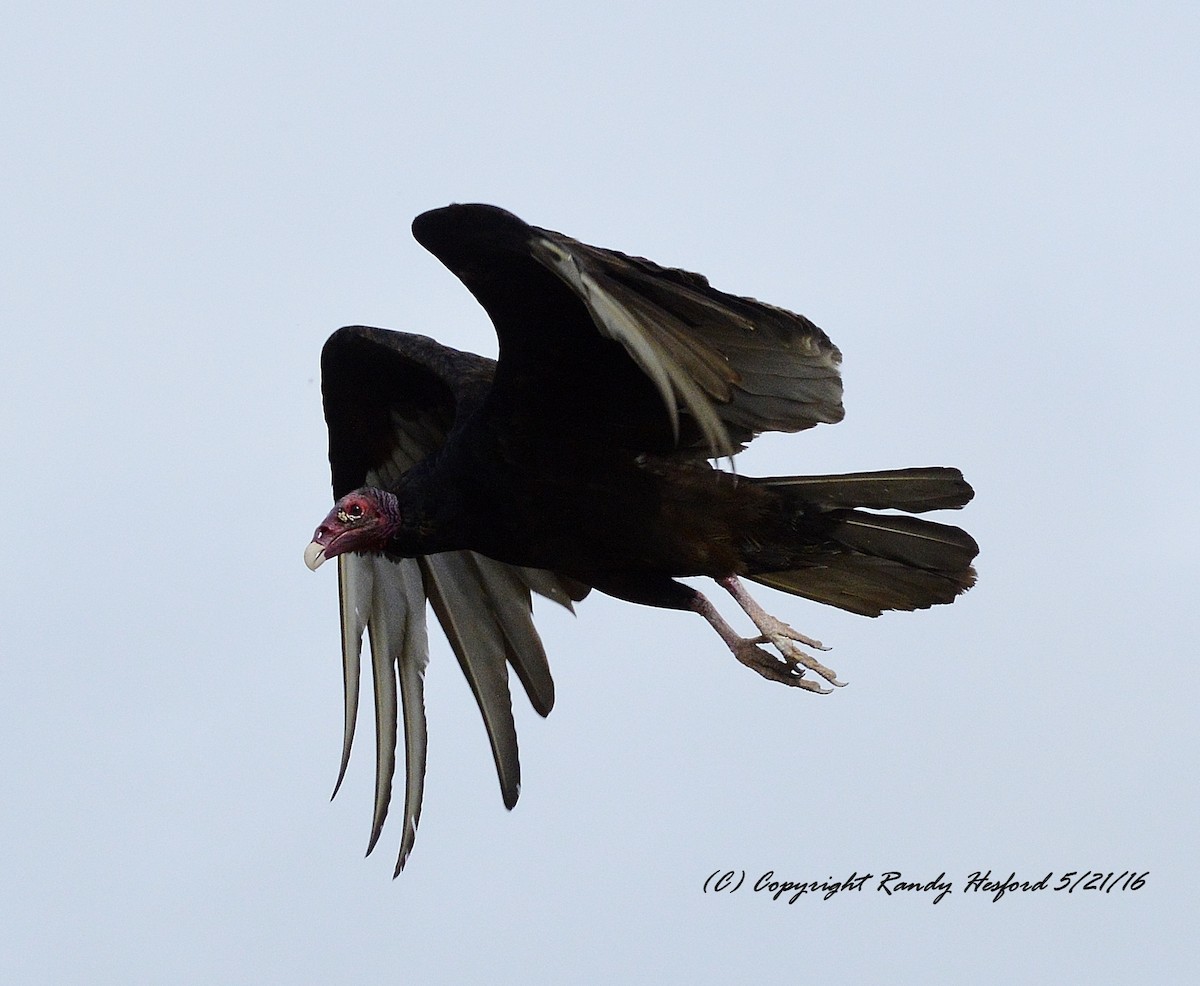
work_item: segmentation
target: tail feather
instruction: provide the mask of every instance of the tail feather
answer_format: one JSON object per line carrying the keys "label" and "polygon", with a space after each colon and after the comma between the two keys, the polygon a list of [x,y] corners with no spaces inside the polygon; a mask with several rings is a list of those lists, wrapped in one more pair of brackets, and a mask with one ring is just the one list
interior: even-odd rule
{"label": "tail feather", "polygon": [[954,509],[962,507],[973,498],[974,491],[964,479],[960,470],[947,467],[924,467],[835,475],[763,478],[755,481],[779,491],[789,498],[818,509],[857,507],[873,509],[895,509],[916,513],[939,509]]}
{"label": "tail feather", "polygon": [[771,478],[760,481],[782,494],[795,513],[793,523],[800,540],[783,571],[752,571],[747,577],[766,585],[863,615],[876,616],[886,610],[914,610],[951,602],[974,584],[977,576],[971,564],[979,549],[973,538],[960,528],[910,516],[871,513],[859,508],[900,509],[911,513],[963,506],[974,494],[957,469],[938,467],[836,476]]}
{"label": "tail feather", "polygon": [[888,559],[926,570],[950,573],[966,569],[978,552],[978,546],[972,537],[960,528],[909,516],[873,514],[860,510],[843,510],[829,513],[821,518],[825,534],[846,548],[868,555]]}
{"label": "tail feather", "polygon": [[833,554],[814,567],[748,576],[752,581],[864,616],[875,617],[885,611],[926,609],[934,605],[950,603],[975,582],[974,569],[952,576],[914,568],[892,560],[863,555]]}

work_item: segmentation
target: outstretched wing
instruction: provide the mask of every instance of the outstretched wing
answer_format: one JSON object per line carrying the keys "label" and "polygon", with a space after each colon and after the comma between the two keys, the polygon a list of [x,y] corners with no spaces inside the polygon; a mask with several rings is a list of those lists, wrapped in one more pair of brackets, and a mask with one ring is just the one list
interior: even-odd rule
{"label": "outstretched wing", "polygon": [[[545,653],[530,617],[530,589],[570,608],[572,599],[582,598],[581,588],[545,571],[513,567],[463,550],[396,562],[377,555],[343,555],[338,557],[345,706],[344,742],[335,795],[343,780],[353,743],[359,695],[361,642],[364,628],[370,641],[375,707],[377,757],[374,814],[368,852],[376,846],[390,803],[399,721],[403,722],[406,762],[404,826],[396,872],[402,869],[413,844],[422,801],[426,744],[422,680],[428,657],[424,602],[429,599],[476,697],[491,744],[505,805],[512,808],[519,793],[520,769],[506,663],[514,668],[537,712],[546,716],[554,704],[553,684]],[[392,489],[404,472],[441,446],[459,414],[485,399],[495,369],[492,361],[445,347],[425,337],[353,325],[331,335],[322,352],[322,386],[335,499],[363,485]]]}
{"label": "outstretched wing", "polygon": [[562,234],[529,225],[504,210],[484,205],[454,205],[420,215],[413,223],[414,236],[460,278],[490,314],[500,340],[500,357],[491,404],[496,411],[590,435],[606,435],[616,442],[651,452],[703,443],[712,455],[731,455],[739,444],[766,430],[795,431],[842,419],[840,353],[820,328],[802,316],[757,301],[716,291],[702,276],[581,243]]}

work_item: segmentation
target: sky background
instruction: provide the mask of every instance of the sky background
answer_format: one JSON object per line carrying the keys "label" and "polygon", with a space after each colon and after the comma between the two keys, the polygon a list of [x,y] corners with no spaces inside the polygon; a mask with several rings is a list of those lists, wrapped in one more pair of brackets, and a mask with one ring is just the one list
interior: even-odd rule
{"label": "sky background", "polygon": [[[0,979],[7,983],[700,982],[746,977],[871,982],[1179,982],[1197,967],[1196,515],[1198,241],[1197,6],[1191,3],[515,3],[26,4],[7,12],[1,45],[1,406],[6,563],[0,573]],[[540,226],[707,274],[716,286],[807,313],[844,351],[846,421],[798,435],[763,437],[738,463],[744,474],[796,474],[940,464],[961,466],[978,497],[956,520],[980,541],[979,586],[951,607],[869,620],[761,589],[767,608],[835,647],[827,660],[851,686],[823,698],[776,686],[739,666],[702,619],[590,597],[573,617],[545,602],[536,610],[557,683],[557,707],[544,722],[515,695],[525,785],[516,810],[504,811],[475,703],[444,640],[435,631],[427,694],[431,746],[424,817],[409,868],[394,882],[395,827],[366,861],[374,746],[366,721],[344,790],[329,804],[341,742],[335,571],[307,572],[300,554],[330,501],[317,361],[325,336],[347,322],[393,326],[494,355],[491,326],[464,288],[409,237],[412,216],[452,201],[491,201]],[[805,882],[890,871],[953,883],[946,899],[863,892],[788,904],[749,889],[761,874]],[[1030,879],[1076,871],[1150,871],[1140,892],[965,895],[975,870]],[[735,895],[702,892],[714,870],[746,872]]]}

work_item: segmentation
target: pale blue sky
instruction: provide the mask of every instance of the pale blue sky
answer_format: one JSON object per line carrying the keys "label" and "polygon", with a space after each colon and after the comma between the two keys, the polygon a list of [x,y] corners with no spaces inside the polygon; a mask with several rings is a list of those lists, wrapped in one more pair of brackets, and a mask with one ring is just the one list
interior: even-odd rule
{"label": "pale blue sky", "polygon": [[[638,4],[43,4],[8,13],[3,34],[1,360],[7,554],[0,611],[0,980],[15,983],[198,983],[728,981],[736,977],[899,982],[1171,982],[1197,966],[1195,640],[1198,196],[1196,5],[1111,3],[699,4]],[[355,321],[426,333],[462,348],[494,353],[492,330],[464,288],[409,237],[413,215],[451,201],[488,201],[584,240],[707,273],[716,286],[807,313],[844,350],[847,420],[800,435],[763,438],[738,464],[749,475],[960,465],[978,493],[960,520],[980,541],[979,586],[951,608],[866,620],[762,589],[768,608],[835,647],[828,660],[851,685],[823,699],[774,686],[737,665],[701,619],[592,598],[571,617],[546,604],[537,613],[558,685],[557,709],[543,722],[517,697],[524,784],[516,811],[504,812],[475,703],[445,643],[436,635],[428,681],[430,745],[426,811],[409,869],[393,883],[394,829],[365,863],[373,748],[367,727],[340,797],[329,805],[341,737],[335,574],[307,572],[300,553],[330,501],[316,359],[329,331]],[[938,904],[870,893],[788,906],[749,892],[706,897],[702,882],[718,867],[805,881],[895,869],[922,881],[945,871],[956,890]],[[964,877],[989,867],[995,875],[1150,870],[1140,893],[965,897]]]}

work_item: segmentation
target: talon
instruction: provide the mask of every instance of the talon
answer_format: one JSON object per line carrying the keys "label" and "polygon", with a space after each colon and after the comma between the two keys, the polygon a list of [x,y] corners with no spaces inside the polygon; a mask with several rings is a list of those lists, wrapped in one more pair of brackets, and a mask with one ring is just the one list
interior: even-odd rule
{"label": "talon", "polygon": [[763,634],[756,637],[747,639],[746,643],[757,644],[769,643],[779,651],[785,663],[799,665],[813,671],[834,686],[843,687],[847,683],[837,680],[837,673],[791,643],[792,639],[802,639],[802,634],[795,637],[779,634],[769,635]]}
{"label": "talon", "polygon": [[785,659],[793,661],[812,671],[833,685],[842,688],[846,683],[838,680],[836,672],[824,665],[814,657],[801,650],[785,638],[773,638],[770,642],[784,655]]}
{"label": "talon", "polygon": [[755,641],[751,639],[742,639],[739,646],[733,649],[738,660],[767,679],[820,694],[827,694],[832,690],[823,687],[815,681],[804,677],[804,668],[798,666],[797,662],[785,658],[780,658],[755,645]]}

